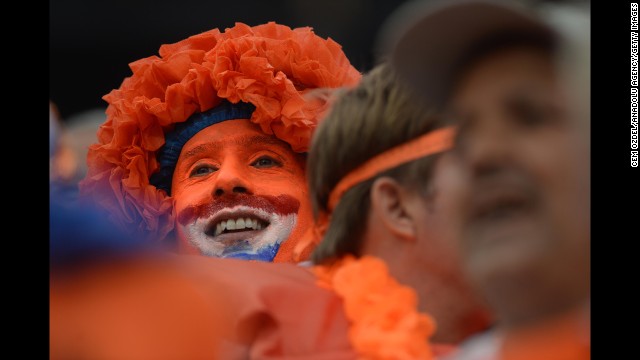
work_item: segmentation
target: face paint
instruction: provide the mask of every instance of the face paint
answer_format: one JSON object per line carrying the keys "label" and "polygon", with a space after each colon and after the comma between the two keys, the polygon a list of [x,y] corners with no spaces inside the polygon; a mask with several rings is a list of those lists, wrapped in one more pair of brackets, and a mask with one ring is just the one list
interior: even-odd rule
{"label": "face paint", "polygon": [[201,254],[207,256],[271,261],[290,260],[291,251],[297,240],[311,223],[311,212],[304,174],[303,160],[285,143],[272,136],[264,134],[258,126],[246,120],[228,120],[202,130],[187,142],[183,148],[177,163],[172,186],[177,218],[177,232],[181,252]]}
{"label": "face paint", "polygon": [[281,242],[287,239],[295,225],[300,203],[297,199],[287,195],[274,196],[253,196],[228,194],[212,203],[188,207],[178,214],[179,226],[183,227],[188,235],[190,242],[201,250],[204,255],[219,257],[227,257],[270,261],[275,257]]}

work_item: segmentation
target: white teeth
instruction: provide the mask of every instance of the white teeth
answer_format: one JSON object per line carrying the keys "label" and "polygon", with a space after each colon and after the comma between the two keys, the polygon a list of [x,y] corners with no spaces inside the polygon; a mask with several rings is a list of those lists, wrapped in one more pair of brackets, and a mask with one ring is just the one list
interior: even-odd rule
{"label": "white teeth", "polygon": [[235,230],[236,228],[236,223],[232,218],[225,223],[227,224],[226,229],[229,230]]}
{"label": "white teeth", "polygon": [[260,230],[263,228],[262,222],[256,219],[246,218],[238,218],[234,220],[233,219],[222,221],[216,225],[215,236],[222,234],[226,230],[241,230],[245,229]]}

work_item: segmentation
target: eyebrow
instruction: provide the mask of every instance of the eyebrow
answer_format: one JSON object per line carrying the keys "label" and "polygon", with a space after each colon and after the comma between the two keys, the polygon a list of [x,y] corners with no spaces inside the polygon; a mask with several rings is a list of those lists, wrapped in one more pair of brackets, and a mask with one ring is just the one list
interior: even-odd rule
{"label": "eyebrow", "polygon": [[[267,144],[277,146],[284,150],[291,151],[293,150],[284,142],[272,136],[266,135],[249,135],[238,138],[234,142],[234,144],[241,147],[255,147],[263,144]],[[190,149],[183,154],[185,158],[193,157],[205,152],[217,152],[221,150],[223,146],[220,143],[210,143],[202,144]]]}
{"label": "eyebrow", "polygon": [[284,150],[292,151],[288,144],[283,141],[278,139],[274,136],[268,135],[253,135],[249,136],[245,136],[241,137],[234,142],[237,145],[243,147],[255,147],[260,145],[265,144],[273,145],[279,147]]}
{"label": "eyebrow", "polygon": [[193,157],[205,152],[210,151],[219,151],[222,147],[220,144],[216,143],[206,143],[197,146],[185,152],[184,157],[186,158]]}

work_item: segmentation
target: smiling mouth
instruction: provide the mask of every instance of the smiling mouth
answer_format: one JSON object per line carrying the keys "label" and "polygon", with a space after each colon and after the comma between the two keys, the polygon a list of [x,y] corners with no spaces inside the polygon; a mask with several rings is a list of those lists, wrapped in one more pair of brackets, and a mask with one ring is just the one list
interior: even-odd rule
{"label": "smiling mouth", "polygon": [[522,191],[506,187],[488,189],[476,195],[472,210],[471,216],[474,221],[484,222],[508,220],[520,215],[524,215],[533,209],[533,201],[529,195]]}
{"label": "smiling mouth", "polygon": [[488,201],[477,207],[474,216],[475,220],[495,220],[506,219],[517,214],[525,212],[528,208],[528,203],[524,198],[508,196],[496,196],[496,197]]}
{"label": "smiling mouth", "polygon": [[199,250],[201,254],[213,257],[230,257],[271,261],[277,252],[280,244],[287,239],[296,224],[297,214],[281,214],[259,208],[240,205],[232,207],[226,207],[212,213],[206,217],[200,217],[194,222],[183,226],[182,230],[187,240],[191,245]]}
{"label": "smiling mouth", "polygon": [[241,233],[245,233],[262,230],[269,226],[269,222],[254,215],[245,215],[241,216],[234,216],[211,220],[205,231],[205,234],[210,237],[216,237],[224,234]]}

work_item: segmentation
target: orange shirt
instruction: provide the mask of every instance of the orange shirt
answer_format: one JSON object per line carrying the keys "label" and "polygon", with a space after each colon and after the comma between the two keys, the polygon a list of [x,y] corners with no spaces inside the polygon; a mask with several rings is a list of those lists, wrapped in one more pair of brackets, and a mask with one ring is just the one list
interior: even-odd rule
{"label": "orange shirt", "polygon": [[518,330],[513,330],[506,333],[501,351],[501,360],[535,360],[539,359],[552,360],[590,360],[590,323],[588,309],[581,308]]}

